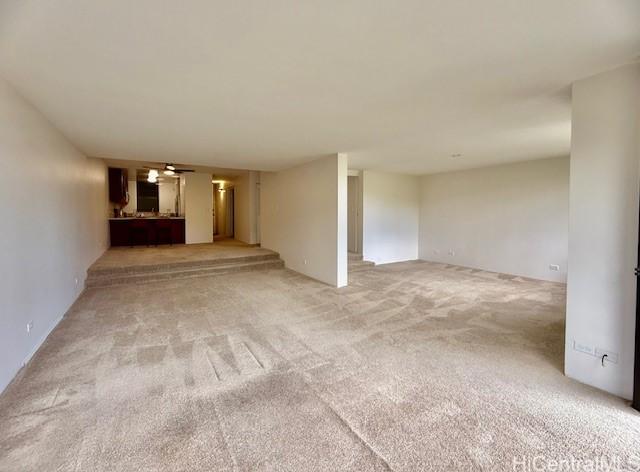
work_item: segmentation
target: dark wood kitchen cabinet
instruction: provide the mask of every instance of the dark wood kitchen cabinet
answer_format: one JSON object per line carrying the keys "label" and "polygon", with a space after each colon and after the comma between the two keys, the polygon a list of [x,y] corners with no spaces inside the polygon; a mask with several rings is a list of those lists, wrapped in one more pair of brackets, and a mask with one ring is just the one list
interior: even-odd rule
{"label": "dark wood kitchen cabinet", "polygon": [[113,218],[109,220],[110,234],[110,243],[111,247],[122,246],[150,245],[167,244],[185,244],[185,222],[184,218]]}
{"label": "dark wood kitchen cabinet", "polygon": [[128,190],[128,174],[127,169],[113,168],[109,168],[108,171],[109,196],[109,200],[114,203],[121,205],[127,204],[129,199]]}
{"label": "dark wood kitchen cabinet", "polygon": [[129,221],[131,220],[125,219],[112,219],[109,221],[110,231],[110,242],[111,246],[126,246],[130,244],[130,238]]}

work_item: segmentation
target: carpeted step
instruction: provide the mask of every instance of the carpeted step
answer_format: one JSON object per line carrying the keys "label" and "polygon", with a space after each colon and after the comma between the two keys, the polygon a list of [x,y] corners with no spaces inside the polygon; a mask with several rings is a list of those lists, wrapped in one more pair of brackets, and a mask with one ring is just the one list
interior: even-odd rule
{"label": "carpeted step", "polygon": [[348,270],[351,272],[366,270],[367,270],[371,269],[375,267],[375,263],[374,263],[370,261],[361,260],[357,261],[349,261],[348,266]]}
{"label": "carpeted step", "polygon": [[156,264],[133,265],[129,266],[103,268],[95,269],[90,268],[87,272],[88,278],[95,277],[150,273],[165,272],[173,270],[192,269],[251,262],[280,260],[278,253],[272,253],[255,255],[231,257],[175,262],[164,262]]}
{"label": "carpeted step", "polygon": [[351,261],[362,261],[363,259],[363,258],[362,254],[355,253],[351,252],[349,252],[348,255],[348,260]]}
{"label": "carpeted step", "polygon": [[130,284],[137,284],[179,279],[220,275],[241,272],[260,270],[276,269],[284,267],[284,262],[278,258],[269,257],[265,259],[261,256],[255,256],[247,261],[233,262],[229,263],[229,260],[222,259],[222,263],[203,265],[194,265],[175,267],[162,270],[134,272],[129,271],[118,273],[89,274],[85,283],[86,288],[91,288]]}

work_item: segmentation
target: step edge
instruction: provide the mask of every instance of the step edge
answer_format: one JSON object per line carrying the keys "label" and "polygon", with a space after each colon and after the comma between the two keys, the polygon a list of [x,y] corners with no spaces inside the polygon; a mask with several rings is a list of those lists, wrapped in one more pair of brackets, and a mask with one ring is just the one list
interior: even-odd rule
{"label": "step edge", "polygon": [[278,260],[261,261],[247,264],[242,264],[220,265],[207,268],[201,268],[183,271],[176,271],[154,272],[141,274],[119,275],[113,277],[91,278],[87,278],[84,285],[88,288],[117,285],[121,285],[130,282],[137,283],[157,281],[165,281],[174,278],[178,279],[202,276],[208,276],[246,271],[248,269],[280,268],[284,267],[284,261]]}
{"label": "step edge", "polygon": [[153,264],[146,264],[123,267],[118,267],[99,269],[94,269],[88,268],[87,275],[93,275],[98,276],[107,275],[141,273],[152,273],[164,271],[166,269],[177,269],[196,266],[201,267],[207,267],[252,261],[275,260],[280,259],[278,252],[277,253],[259,254],[255,255],[203,260],[169,263]]}

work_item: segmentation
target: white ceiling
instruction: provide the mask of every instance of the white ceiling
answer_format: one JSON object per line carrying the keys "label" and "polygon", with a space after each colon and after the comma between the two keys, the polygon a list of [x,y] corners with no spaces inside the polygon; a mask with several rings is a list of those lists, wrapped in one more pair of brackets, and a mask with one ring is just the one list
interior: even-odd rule
{"label": "white ceiling", "polygon": [[278,169],[322,155],[339,152],[349,153],[350,167],[424,173],[569,154],[570,133],[570,84],[575,80],[636,60],[640,52],[640,0],[341,0],[337,1],[101,0],[0,0],[0,73],[88,155],[106,158],[180,162],[232,168]]}
{"label": "white ceiling", "polygon": [[162,172],[166,164],[172,164],[179,169],[191,169],[200,173],[207,173],[211,174],[213,178],[228,179],[232,179],[243,176],[248,174],[247,170],[224,168],[215,167],[203,165],[189,165],[171,161],[167,162],[146,161],[115,159],[105,158],[106,164],[110,167],[136,169],[154,168]]}

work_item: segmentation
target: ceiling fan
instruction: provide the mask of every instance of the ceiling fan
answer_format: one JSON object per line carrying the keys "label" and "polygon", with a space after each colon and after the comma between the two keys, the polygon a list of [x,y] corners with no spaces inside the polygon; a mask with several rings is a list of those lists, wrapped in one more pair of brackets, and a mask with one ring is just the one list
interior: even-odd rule
{"label": "ceiling fan", "polygon": [[191,169],[180,168],[176,167],[176,165],[172,163],[164,163],[164,165],[161,164],[157,167],[151,167],[145,166],[144,168],[157,171],[157,172],[161,172],[165,175],[171,176],[176,174],[180,174],[188,172],[195,172],[195,170]]}

